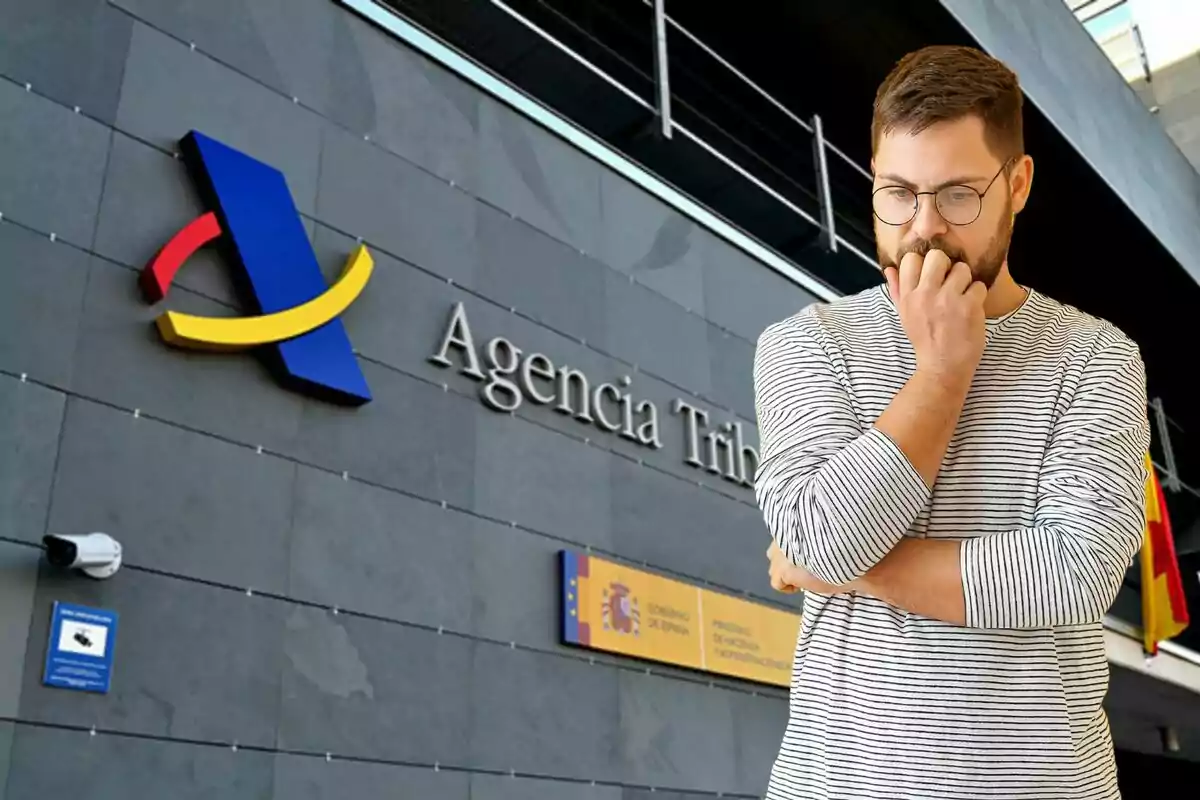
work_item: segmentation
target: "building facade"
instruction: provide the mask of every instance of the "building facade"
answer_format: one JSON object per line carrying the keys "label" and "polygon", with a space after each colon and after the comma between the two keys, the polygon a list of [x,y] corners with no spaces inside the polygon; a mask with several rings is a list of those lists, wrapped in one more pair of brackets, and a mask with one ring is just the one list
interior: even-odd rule
{"label": "building facade", "polygon": [[[764,572],[767,535],[746,482],[707,470],[709,441],[755,443],[751,360],[757,331],[812,301],[812,295],[518,114],[328,0],[279,3],[84,3],[92,16],[71,22],[55,4],[4,12],[6,64],[0,87],[0,254],[5,266],[0,354],[3,598],[0,602],[0,788],[4,799],[71,797],[634,798],[653,788],[750,797],[762,789],[786,718],[784,691],[570,649],[559,643],[558,551],[572,548],[664,570],[684,580],[774,604]],[[324,272],[331,280],[360,240],[376,264],[367,288],[341,317],[374,399],[351,409],[290,391],[252,354],[191,353],[165,346],[152,322],[166,308],[209,317],[247,314],[227,253],[207,247],[186,261],[162,304],[145,302],[138,274],[174,234],[209,208],[178,151],[192,129],[280,170]],[[118,611],[111,691],[93,695],[42,686],[51,609],[56,600]],[[43,534],[106,531],[124,544],[125,567],[105,583],[40,565]],[[536,370],[573,374],[564,386]]]}
{"label": "building facade", "polygon": [[[788,273],[745,238],[669,204],[670,187],[624,174],[332,0],[61,0],[0,6],[0,560],[0,798],[380,798],[618,800],[760,796],[787,720],[785,689],[563,645],[559,552],[589,553],[773,608],[796,611],[801,600],[770,593],[763,554],[768,540],[750,485],[757,443],[751,370],[755,340],[765,326],[833,293],[812,277]],[[154,322],[165,310],[224,319],[255,313],[238,278],[244,243],[199,247],[182,265],[162,302],[146,301],[141,274],[180,230],[214,210],[213,192],[182,143],[194,131],[280,173],[327,284],[362,244],[375,264],[366,286],[339,316],[372,399],[358,406],[329,402],[279,380],[278,352],[198,352],[167,346]],[[44,681],[54,603],[72,603],[119,613],[108,693],[52,689]],[[106,531],[123,544],[123,569],[101,582],[44,563],[43,535]],[[1131,710],[1123,742],[1145,742],[1157,735],[1154,721]],[[1175,703],[1183,678],[1165,683],[1162,697]]]}

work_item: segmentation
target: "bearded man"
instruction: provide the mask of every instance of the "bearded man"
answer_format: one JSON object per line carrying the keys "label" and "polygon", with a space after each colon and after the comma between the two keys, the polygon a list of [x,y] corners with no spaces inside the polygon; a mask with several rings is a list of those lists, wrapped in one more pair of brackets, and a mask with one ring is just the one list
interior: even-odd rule
{"label": "bearded man", "polygon": [[1116,327],[1014,282],[1006,262],[1014,221],[1030,195],[1034,166],[1022,143],[1022,94],[1016,76],[997,60],[969,47],[932,47],[907,55],[878,89],[872,125],[875,232],[886,284],[830,303],[815,304],[763,331],[757,346],[754,374],[762,460],[756,476],[757,498],[774,541],[768,551],[774,588],[806,591],[790,698],[790,721],[769,782],[768,800],[989,798],[993,800],[1106,800],[1119,797],[1112,740],[1103,706],[1109,675],[1101,623],[1142,540],[1146,452],[1149,443],[1144,366],[1137,346]]}

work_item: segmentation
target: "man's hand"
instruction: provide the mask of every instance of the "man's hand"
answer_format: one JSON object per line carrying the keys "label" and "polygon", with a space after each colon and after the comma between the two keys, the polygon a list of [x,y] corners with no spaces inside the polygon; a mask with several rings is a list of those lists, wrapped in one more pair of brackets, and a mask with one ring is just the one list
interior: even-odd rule
{"label": "man's hand", "polygon": [[985,346],[986,326],[983,303],[988,291],[982,283],[974,280],[969,267],[961,262],[951,269],[948,257],[941,251],[933,250],[923,257],[912,252],[902,257],[899,268],[885,269],[889,290],[916,357],[916,371],[874,424],[877,429],[888,435],[907,457],[928,487],[932,488]]}
{"label": "man's hand", "polygon": [[902,258],[898,268],[887,268],[885,272],[890,295],[897,308],[902,324],[915,352],[918,372],[935,377],[953,387],[968,388],[984,349],[986,327],[983,305],[987,295],[987,286],[974,280],[970,267],[962,262],[952,265],[944,251],[931,250],[923,257],[916,253],[908,253]]}
{"label": "man's hand", "polygon": [[843,593],[849,591],[852,587],[838,587],[818,580],[802,568],[791,563],[773,540],[766,552],[769,563],[768,572],[772,588],[783,593],[791,594],[800,591],[828,595]]}

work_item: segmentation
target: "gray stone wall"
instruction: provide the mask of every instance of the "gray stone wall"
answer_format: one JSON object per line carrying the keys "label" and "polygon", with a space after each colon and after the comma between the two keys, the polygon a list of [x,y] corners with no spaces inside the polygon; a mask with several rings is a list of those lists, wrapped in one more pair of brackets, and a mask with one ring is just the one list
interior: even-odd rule
{"label": "gray stone wall", "polygon": [[[688,437],[675,400],[709,411],[711,427],[739,422],[753,445],[753,340],[765,325],[813,301],[801,290],[534,125],[327,0],[3,0],[0,4],[0,614],[0,798],[442,798],[446,800],[674,798],[686,792],[752,796],[762,790],[787,716],[783,692],[602,655],[595,657],[558,645],[556,551],[574,545],[731,591],[766,598],[765,531],[748,489],[684,463]],[[204,210],[174,149],[193,127],[283,170],[325,271],[332,278],[359,237],[377,261],[371,284],[343,318],[376,399],[360,409],[342,409],[284,391],[253,356],[182,353],[160,343],[136,284],[137,271],[174,232]],[[495,336],[588,375],[656,405],[662,448],[647,447],[527,400],[511,415],[484,406],[478,381],[429,361],[459,303],[480,349]],[[43,688],[40,679],[53,600],[109,607],[122,614],[112,691],[105,697]],[[47,531],[76,533],[102,529],[122,539],[127,568],[100,584],[40,567],[36,544]],[[187,262],[165,305],[214,316],[242,313],[227,265],[207,250]]]}

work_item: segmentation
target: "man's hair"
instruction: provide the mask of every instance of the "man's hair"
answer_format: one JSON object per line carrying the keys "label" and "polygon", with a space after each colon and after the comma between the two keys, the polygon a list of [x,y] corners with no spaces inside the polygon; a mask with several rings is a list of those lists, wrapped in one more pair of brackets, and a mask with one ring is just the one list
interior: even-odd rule
{"label": "man's hair", "polygon": [[972,115],[980,117],[984,125],[986,144],[1000,158],[1006,160],[1023,154],[1022,94],[1018,79],[1014,72],[998,60],[974,48],[959,46],[930,46],[910,53],[900,60],[880,86],[875,97],[872,126],[872,154],[876,151],[882,136],[898,130],[916,134],[937,123],[957,120]]}

